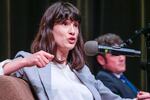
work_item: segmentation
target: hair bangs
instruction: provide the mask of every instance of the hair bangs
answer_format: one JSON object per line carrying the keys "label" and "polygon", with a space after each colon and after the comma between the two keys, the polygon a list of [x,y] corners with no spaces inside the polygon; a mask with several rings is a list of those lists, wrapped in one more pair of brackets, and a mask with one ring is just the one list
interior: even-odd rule
{"label": "hair bangs", "polygon": [[67,20],[78,21],[76,22],[81,23],[81,17],[78,10],[76,8],[72,8],[70,5],[64,4],[65,5],[61,5],[63,6],[59,8],[61,9],[59,9],[56,16],[55,17],[55,23],[61,23]]}

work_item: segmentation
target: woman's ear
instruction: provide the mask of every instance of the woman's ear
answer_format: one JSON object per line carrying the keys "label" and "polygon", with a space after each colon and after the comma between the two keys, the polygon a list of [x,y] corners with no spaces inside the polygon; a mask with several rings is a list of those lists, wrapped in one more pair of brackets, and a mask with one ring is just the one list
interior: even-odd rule
{"label": "woman's ear", "polygon": [[100,65],[104,66],[102,65],[105,65],[105,59],[102,55],[98,55],[97,57],[97,61]]}

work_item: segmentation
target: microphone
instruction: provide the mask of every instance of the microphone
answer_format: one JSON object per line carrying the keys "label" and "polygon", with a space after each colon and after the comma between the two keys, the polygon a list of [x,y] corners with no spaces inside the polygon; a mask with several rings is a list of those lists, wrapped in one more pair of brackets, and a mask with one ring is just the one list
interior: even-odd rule
{"label": "microphone", "polygon": [[130,57],[140,57],[141,53],[141,51],[139,51],[132,49],[117,47],[113,47],[98,45],[98,42],[96,41],[87,41],[84,45],[85,54],[88,56],[95,56],[95,55],[100,53],[101,54],[112,53],[110,54],[117,55],[124,55]]}

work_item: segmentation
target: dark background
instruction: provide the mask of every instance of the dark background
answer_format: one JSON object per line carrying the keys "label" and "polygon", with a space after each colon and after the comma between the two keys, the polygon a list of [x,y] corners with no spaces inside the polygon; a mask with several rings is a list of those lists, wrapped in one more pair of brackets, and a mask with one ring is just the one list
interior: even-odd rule
{"label": "dark background", "polygon": [[[108,32],[115,33],[121,36],[124,41],[129,38],[135,34],[135,30],[137,30],[147,26],[148,23],[150,23],[150,13],[148,13],[150,9],[149,4],[150,6],[150,0],[62,0],[64,1],[68,1],[76,5],[80,9],[82,17],[82,30],[83,36],[85,41],[93,39],[100,35]],[[0,46],[1,44],[0,53],[0,61],[9,58],[13,58],[17,52],[21,50],[30,51],[30,46],[36,33],[38,30],[39,23],[42,16],[46,8],[51,4],[58,0],[0,0]],[[150,77],[147,70],[150,66],[145,64],[143,65],[140,64],[141,62],[149,60],[150,55],[150,51],[146,47],[146,38],[142,33],[138,38],[134,39],[133,43],[129,47],[134,49],[141,50],[142,56],[138,58],[134,57],[135,58],[127,58],[127,72],[125,73],[129,78],[138,88],[143,90],[150,91],[149,85],[150,81]],[[95,61],[94,57],[87,57],[88,63],[91,67],[90,68],[95,75],[99,69],[99,68]]]}

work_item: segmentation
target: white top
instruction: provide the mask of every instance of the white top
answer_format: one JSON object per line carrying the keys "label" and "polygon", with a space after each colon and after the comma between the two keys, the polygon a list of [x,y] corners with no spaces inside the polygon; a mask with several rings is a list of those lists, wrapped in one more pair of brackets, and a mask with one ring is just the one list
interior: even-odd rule
{"label": "white top", "polygon": [[52,63],[51,73],[53,74],[51,75],[52,81],[52,96],[53,100],[93,100],[93,96],[89,89],[83,84],[81,82],[77,77],[73,71],[72,72],[68,64],[67,65],[61,64],[56,64]]}

